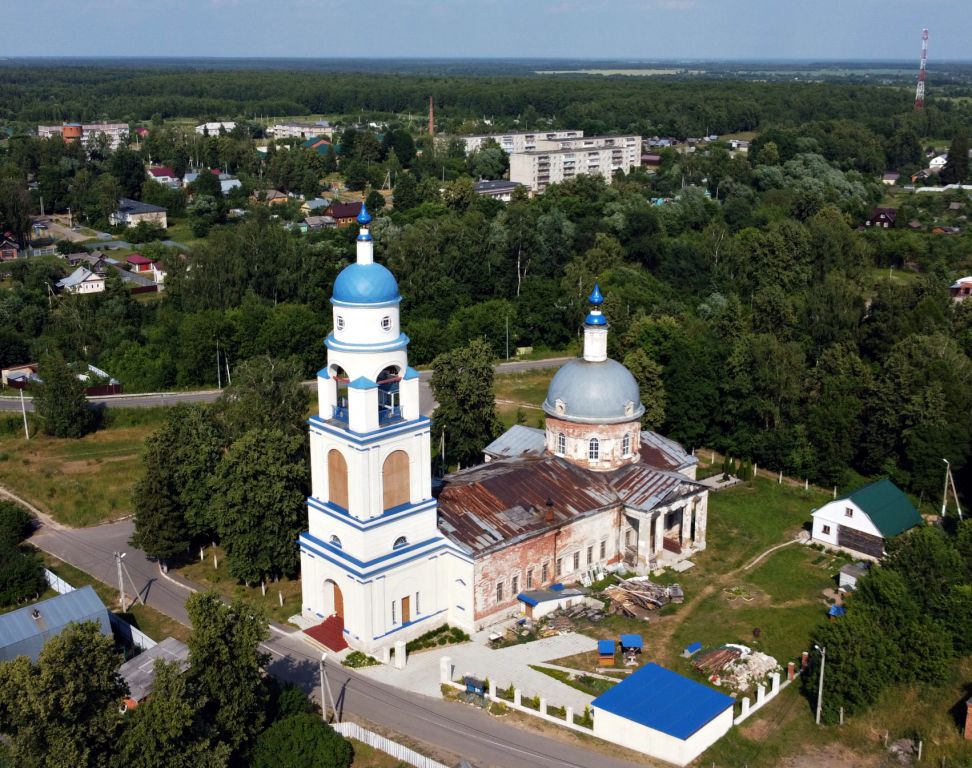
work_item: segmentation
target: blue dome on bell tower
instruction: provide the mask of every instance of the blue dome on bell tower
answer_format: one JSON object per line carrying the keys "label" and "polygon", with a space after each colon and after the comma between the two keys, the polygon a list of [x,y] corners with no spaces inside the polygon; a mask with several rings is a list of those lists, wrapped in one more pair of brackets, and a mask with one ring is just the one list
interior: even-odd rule
{"label": "blue dome on bell tower", "polygon": [[373,262],[373,240],[368,227],[373,218],[363,203],[357,221],[360,226],[360,232],[357,238],[357,260],[340,272],[334,284],[331,303],[337,306],[381,305],[399,302],[401,298],[396,280],[391,272],[384,266]]}

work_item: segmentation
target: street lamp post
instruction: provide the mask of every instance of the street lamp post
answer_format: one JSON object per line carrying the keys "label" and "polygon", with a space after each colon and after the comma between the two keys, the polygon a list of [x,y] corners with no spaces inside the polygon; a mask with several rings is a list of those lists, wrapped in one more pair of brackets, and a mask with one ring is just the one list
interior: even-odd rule
{"label": "street lamp post", "polygon": [[821,655],[820,672],[819,676],[818,689],[816,713],[816,724],[819,725],[821,721],[825,664],[826,656],[826,648],[814,644],[814,648],[819,651]]}

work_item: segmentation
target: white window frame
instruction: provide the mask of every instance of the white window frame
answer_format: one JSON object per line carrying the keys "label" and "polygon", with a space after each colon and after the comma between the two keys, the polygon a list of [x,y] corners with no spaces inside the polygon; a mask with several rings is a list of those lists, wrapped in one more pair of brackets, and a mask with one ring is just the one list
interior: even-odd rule
{"label": "white window frame", "polygon": [[598,438],[590,438],[588,446],[588,460],[593,462],[594,461],[600,461],[600,444]]}

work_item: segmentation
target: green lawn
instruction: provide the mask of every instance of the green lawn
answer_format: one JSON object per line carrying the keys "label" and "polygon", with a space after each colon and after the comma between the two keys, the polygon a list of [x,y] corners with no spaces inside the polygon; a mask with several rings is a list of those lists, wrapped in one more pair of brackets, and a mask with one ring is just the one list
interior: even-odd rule
{"label": "green lawn", "polygon": [[749,483],[726,490],[710,494],[708,507],[707,550],[693,559],[701,569],[710,574],[722,574],[744,565],[770,547],[794,537],[805,524],[809,524],[811,510],[824,504],[830,497],[823,493],[782,484],[759,476]]}
{"label": "green lawn", "polygon": [[[227,598],[242,597],[248,604],[260,607],[271,620],[285,625],[288,618],[301,612],[302,601],[300,580],[284,578],[276,582],[268,582],[264,596],[259,585],[251,587],[241,584],[229,573],[228,562],[223,550],[219,546],[205,548],[205,558],[179,568],[179,573],[194,583],[206,587],[212,587]],[[278,592],[282,594],[284,599],[281,608]],[[215,553],[218,566],[214,568],[213,557]]]}

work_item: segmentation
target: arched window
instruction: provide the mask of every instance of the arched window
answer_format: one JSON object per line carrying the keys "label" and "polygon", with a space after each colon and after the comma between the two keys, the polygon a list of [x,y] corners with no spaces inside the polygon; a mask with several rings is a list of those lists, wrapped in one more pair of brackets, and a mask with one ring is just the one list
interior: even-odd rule
{"label": "arched window", "polygon": [[559,433],[557,437],[557,453],[562,455],[566,453],[566,438],[563,433]]}
{"label": "arched window", "polygon": [[390,316],[384,316],[381,321],[381,327],[383,331],[389,331],[391,328],[391,320]]}
{"label": "arched window", "polygon": [[345,326],[345,322],[343,316],[336,316],[336,326],[337,330],[343,330]]}
{"label": "arched window", "polygon": [[629,433],[626,433],[623,438],[622,445],[622,452],[624,457],[630,456],[631,450],[631,437]]}
{"label": "arched window", "polygon": [[342,548],[342,543],[339,537],[335,535],[332,535],[329,540],[329,543],[333,546],[337,548]]}
{"label": "arched window", "polygon": [[599,460],[599,455],[600,451],[599,444],[599,440],[596,438],[591,438],[589,442],[589,461],[595,461]]}
{"label": "arched window", "polygon": [[408,545],[408,539],[404,536],[399,536],[395,541],[393,545],[393,549],[396,550],[404,547]]}
{"label": "arched window", "polygon": [[401,415],[399,389],[401,378],[400,369],[396,366],[389,366],[382,370],[378,375],[379,424],[399,419]]}

